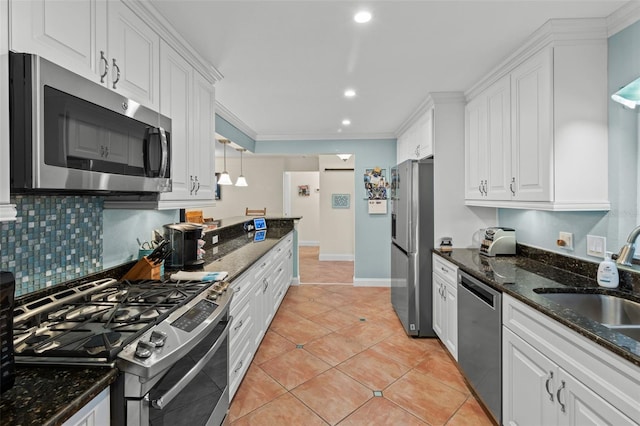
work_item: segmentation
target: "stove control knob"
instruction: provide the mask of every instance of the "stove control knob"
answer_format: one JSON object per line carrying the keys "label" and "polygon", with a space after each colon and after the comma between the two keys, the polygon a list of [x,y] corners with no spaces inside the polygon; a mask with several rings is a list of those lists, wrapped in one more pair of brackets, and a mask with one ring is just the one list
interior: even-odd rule
{"label": "stove control knob", "polygon": [[227,290],[229,286],[229,282],[225,281],[224,281],[220,283],[220,285],[223,291],[227,291]]}
{"label": "stove control knob", "polygon": [[152,353],[155,348],[155,345],[151,342],[144,341],[140,340],[137,345],[135,352],[135,356],[139,358],[146,358],[150,357]]}
{"label": "stove control knob", "polygon": [[151,333],[150,340],[148,340],[156,346],[154,347],[163,347],[167,338],[167,334],[165,332],[159,331],[154,331]]}
{"label": "stove control knob", "polygon": [[214,301],[217,300],[218,296],[214,291],[212,291],[207,295],[207,299]]}

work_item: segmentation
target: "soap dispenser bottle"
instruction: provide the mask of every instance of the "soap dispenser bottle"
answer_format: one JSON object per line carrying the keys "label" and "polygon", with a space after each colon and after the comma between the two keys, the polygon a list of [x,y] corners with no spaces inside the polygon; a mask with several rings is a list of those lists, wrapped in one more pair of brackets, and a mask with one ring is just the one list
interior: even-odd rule
{"label": "soap dispenser bottle", "polygon": [[619,278],[618,271],[617,267],[615,263],[611,258],[612,254],[611,252],[606,252],[604,260],[599,264],[597,276],[597,281],[599,286],[609,288],[617,288],[619,283]]}

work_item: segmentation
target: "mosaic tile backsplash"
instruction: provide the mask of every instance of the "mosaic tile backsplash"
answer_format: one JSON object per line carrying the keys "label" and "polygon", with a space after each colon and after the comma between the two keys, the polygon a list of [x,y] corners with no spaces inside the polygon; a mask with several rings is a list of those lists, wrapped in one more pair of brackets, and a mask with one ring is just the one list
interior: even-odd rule
{"label": "mosaic tile backsplash", "polygon": [[16,297],[72,279],[100,271],[103,247],[103,198],[94,196],[48,196],[16,195],[11,198],[11,202],[16,204],[18,214],[17,221],[0,223],[0,269],[12,272],[16,279]]}

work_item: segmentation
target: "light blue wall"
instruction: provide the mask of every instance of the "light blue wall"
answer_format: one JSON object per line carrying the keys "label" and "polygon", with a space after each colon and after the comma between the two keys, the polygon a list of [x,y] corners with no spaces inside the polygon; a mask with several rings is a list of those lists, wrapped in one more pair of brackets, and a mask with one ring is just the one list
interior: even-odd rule
{"label": "light blue wall", "polygon": [[149,210],[135,210],[105,209],[103,213],[103,265],[105,269],[137,259],[138,249],[138,238],[141,242],[150,241],[154,229],[161,229],[164,224],[179,222],[179,210],[163,210],[159,211]]}
{"label": "light blue wall", "polygon": [[[587,234],[607,237],[607,250],[617,252],[620,248],[631,230],[640,223],[638,216],[638,171],[640,163],[638,156],[639,136],[639,112],[627,109],[609,99],[609,157],[608,161],[609,179],[609,196],[612,209],[608,212],[545,212],[505,209],[500,209],[498,213],[499,225],[516,228],[518,242],[595,261],[599,259],[586,255],[586,238]],[[608,94],[613,93],[626,84],[640,76],[640,21],[609,38],[608,47]],[[573,232],[575,250],[570,253],[557,248],[555,244],[559,231]]]}
{"label": "light blue wall", "polygon": [[215,128],[217,133],[252,152],[255,152],[255,147],[256,141],[251,138],[244,133],[239,130],[234,126],[226,120],[220,116],[216,114],[215,117]]}
{"label": "light blue wall", "polygon": [[388,279],[390,275],[390,214],[382,215],[369,215],[367,202],[364,191],[364,176],[365,170],[376,166],[387,169],[387,174],[396,162],[396,139],[379,139],[377,140],[314,140],[292,141],[256,141],[256,154],[324,154],[353,153],[355,158],[355,180],[356,196],[353,204],[355,209],[355,269],[354,274],[357,279]]}

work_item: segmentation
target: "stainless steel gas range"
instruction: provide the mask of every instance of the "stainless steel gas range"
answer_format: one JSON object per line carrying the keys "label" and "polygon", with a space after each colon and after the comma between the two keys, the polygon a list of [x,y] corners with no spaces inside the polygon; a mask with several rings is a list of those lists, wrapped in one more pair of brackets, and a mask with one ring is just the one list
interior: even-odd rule
{"label": "stainless steel gas range", "polygon": [[121,373],[111,389],[111,408],[112,424],[132,426],[161,424],[184,425],[218,425],[223,422],[229,407],[228,372],[228,333],[232,319],[228,313],[232,294],[226,282],[185,281],[179,282],[141,281],[117,281],[113,279],[104,279],[78,285],[17,306],[14,311],[14,346],[16,363],[29,364],[116,366]]}

